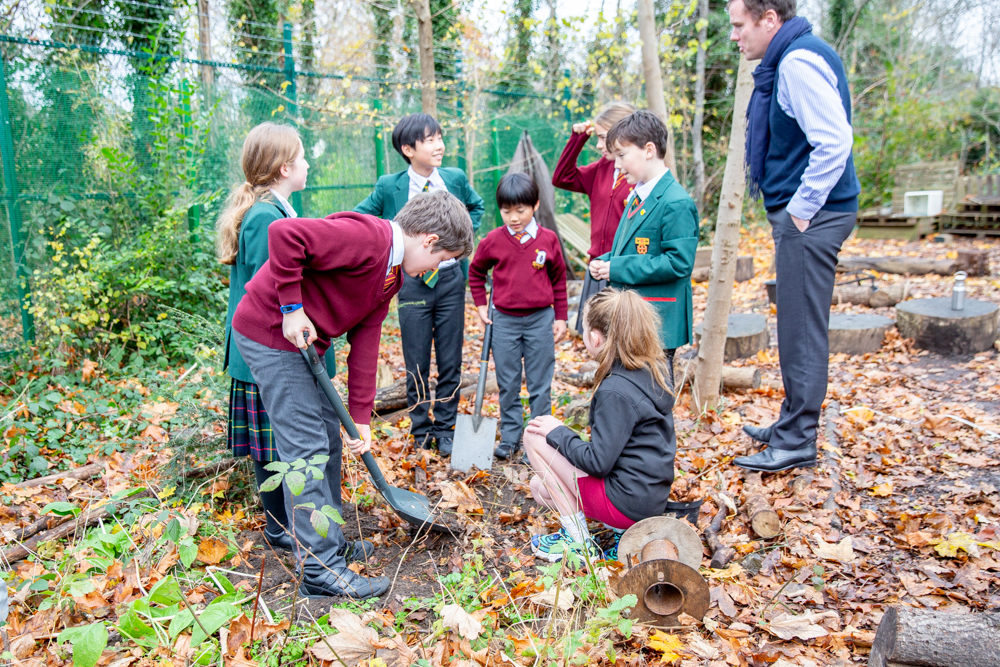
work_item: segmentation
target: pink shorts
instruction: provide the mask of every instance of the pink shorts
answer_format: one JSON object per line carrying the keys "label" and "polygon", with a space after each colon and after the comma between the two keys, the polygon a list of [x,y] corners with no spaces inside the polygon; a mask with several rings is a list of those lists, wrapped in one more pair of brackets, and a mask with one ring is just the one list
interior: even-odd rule
{"label": "pink shorts", "polygon": [[636,523],[617,509],[607,496],[605,490],[605,479],[588,476],[577,478],[577,482],[582,509],[587,518],[602,522],[617,529],[627,529]]}

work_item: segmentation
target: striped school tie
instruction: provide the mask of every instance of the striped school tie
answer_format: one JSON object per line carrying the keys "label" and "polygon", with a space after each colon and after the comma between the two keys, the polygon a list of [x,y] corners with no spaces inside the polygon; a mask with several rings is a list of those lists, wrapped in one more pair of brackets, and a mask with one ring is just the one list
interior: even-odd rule
{"label": "striped school tie", "polygon": [[429,184],[430,186],[429,180],[425,182],[425,184],[422,189],[422,192],[429,192]]}
{"label": "striped school tie", "polygon": [[514,236],[515,240],[521,243],[523,238],[527,235],[527,231],[520,231],[522,232],[515,233]]}
{"label": "striped school tie", "polygon": [[632,199],[631,203],[628,210],[627,217],[629,220],[640,207],[642,202],[640,197],[636,194]]}
{"label": "striped school tie", "polygon": [[436,285],[439,279],[439,271],[436,267],[434,270],[425,272],[420,276],[423,281],[428,287],[433,289]]}
{"label": "striped school tie", "polygon": [[394,265],[386,277],[384,282],[383,293],[391,289],[399,278],[400,272],[400,265]]}

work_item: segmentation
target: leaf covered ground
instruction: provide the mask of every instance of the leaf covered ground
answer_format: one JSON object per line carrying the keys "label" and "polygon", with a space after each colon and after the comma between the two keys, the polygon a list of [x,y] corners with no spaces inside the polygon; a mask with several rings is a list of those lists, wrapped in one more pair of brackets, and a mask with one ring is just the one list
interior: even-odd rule
{"label": "leaf covered ground", "polygon": [[[547,564],[531,557],[529,534],[551,531],[557,522],[530,499],[525,466],[500,462],[489,472],[456,473],[435,454],[407,443],[405,411],[379,421],[377,455],[390,483],[426,493],[447,513],[452,535],[416,536],[383,504],[356,460],[345,454],[342,491],[346,535],[373,540],[379,551],[357,570],[394,579],[391,594],[370,602],[298,599],[290,558],[260,541],[261,519],[246,464],[227,465],[224,434],[227,390],[211,340],[195,366],[126,375],[91,361],[56,374],[20,368],[5,395],[0,517],[9,599],[3,650],[28,667],[222,664],[228,667],[355,664],[484,667],[497,663],[535,664],[830,665],[863,663],[882,614],[889,605],[902,604],[961,613],[1000,607],[1000,362],[997,351],[949,358],[918,350],[891,329],[880,352],[866,356],[831,356],[829,391],[820,428],[821,464],[815,469],[763,476],[765,496],[781,518],[781,534],[769,540],[756,537],[740,507],[745,476],[729,462],[754,448],[740,426],[772,422],[783,399],[776,345],[738,364],[759,366],[765,380],[760,390],[726,392],[718,412],[696,415],[686,389],[675,407],[678,442],[676,500],[704,500],[697,527],[704,530],[718,510],[728,513],[721,539],[738,553],[727,569],[711,570],[706,548],[701,572],[709,581],[712,603],[708,615],[673,628],[646,628],[628,620],[631,599],[618,597],[614,585],[623,567],[612,562]],[[736,287],[733,311],[771,313],[762,282],[770,276],[772,246],[767,231],[744,231],[742,251],[755,257],[756,277]],[[844,256],[908,254],[943,259],[971,241],[941,244],[850,240]],[[390,318],[382,336],[383,385],[404,376],[398,329]],[[911,297],[947,296],[950,277],[876,275],[880,284],[907,281]],[[557,372],[574,373],[588,362],[581,342],[574,338],[557,347]],[[479,332],[471,305],[467,311],[466,373],[478,370]],[[970,277],[968,297],[1000,303],[1000,279]],[[590,391],[556,380],[552,389],[556,416]],[[700,321],[708,286],[695,283],[695,321]],[[95,464],[93,477],[58,477],[88,463]],[[991,253],[992,266],[1000,269],[1000,244],[975,241]],[[24,486],[23,480],[50,473],[58,478],[50,484]],[[486,397],[486,413],[496,415],[496,395]],[[870,311],[845,304],[834,311]]]}

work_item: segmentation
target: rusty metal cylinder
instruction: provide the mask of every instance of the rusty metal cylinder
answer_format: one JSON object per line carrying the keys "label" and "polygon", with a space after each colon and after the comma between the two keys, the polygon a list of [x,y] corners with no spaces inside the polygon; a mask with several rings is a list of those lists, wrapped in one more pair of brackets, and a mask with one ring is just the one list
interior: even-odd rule
{"label": "rusty metal cylinder", "polygon": [[640,553],[640,562],[659,559],[674,560],[678,560],[678,549],[673,543],[665,539],[661,539],[651,541],[644,545]]}

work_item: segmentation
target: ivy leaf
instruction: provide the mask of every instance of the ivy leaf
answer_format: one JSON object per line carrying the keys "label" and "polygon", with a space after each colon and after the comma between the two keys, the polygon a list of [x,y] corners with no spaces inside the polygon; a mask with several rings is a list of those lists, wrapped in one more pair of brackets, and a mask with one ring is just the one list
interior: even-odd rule
{"label": "ivy leaf", "polygon": [[57,636],[57,643],[61,644],[67,641],[72,645],[73,667],[95,667],[103,651],[107,647],[108,635],[107,629],[103,622],[82,626],[78,626],[65,629]]}
{"label": "ivy leaf", "polygon": [[167,525],[164,531],[164,537],[171,542],[177,543],[180,539],[181,528],[179,520],[177,518],[173,518]]}
{"label": "ivy leaf", "polygon": [[269,492],[274,491],[279,488],[284,477],[283,473],[279,473],[268,478],[260,487],[260,492]]}
{"label": "ivy leaf", "polygon": [[197,556],[198,552],[198,547],[194,543],[192,538],[188,537],[181,541],[179,545],[179,557],[185,568],[190,568]]}
{"label": "ivy leaf", "polygon": [[310,518],[310,522],[317,534],[324,538],[328,535],[330,519],[322,512],[315,509],[311,514]]}
{"label": "ivy leaf", "polygon": [[284,480],[292,494],[296,496],[301,495],[304,490],[306,479],[303,473],[295,471],[287,473]]}
{"label": "ivy leaf", "polygon": [[41,511],[42,514],[54,513],[61,516],[70,515],[77,515],[81,510],[70,502],[53,502],[46,505]]}
{"label": "ivy leaf", "polygon": [[168,576],[156,583],[149,592],[149,601],[167,606],[179,603],[182,598],[182,593],[179,585],[174,576]]}
{"label": "ivy leaf", "polygon": [[195,647],[207,638],[205,631],[211,635],[217,631],[231,619],[239,615],[241,611],[233,605],[229,603],[222,603],[208,606],[198,617],[200,624],[195,624],[192,631],[191,648]]}

